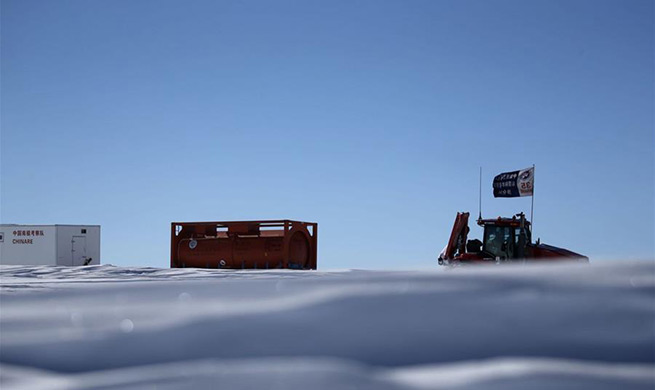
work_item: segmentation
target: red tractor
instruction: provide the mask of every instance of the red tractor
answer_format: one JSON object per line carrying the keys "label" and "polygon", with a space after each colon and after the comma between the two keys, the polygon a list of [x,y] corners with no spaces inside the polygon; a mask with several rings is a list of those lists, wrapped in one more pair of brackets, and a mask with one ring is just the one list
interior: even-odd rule
{"label": "red tractor", "polygon": [[479,218],[477,224],[484,227],[483,241],[475,239],[466,241],[469,231],[468,222],[469,212],[458,213],[450,237],[446,247],[439,256],[438,261],[440,265],[450,265],[515,262],[552,261],[560,261],[565,260],[583,262],[590,262],[587,257],[565,249],[543,244],[539,241],[532,243],[530,222],[526,220],[524,214],[520,213],[511,218],[483,219]]}

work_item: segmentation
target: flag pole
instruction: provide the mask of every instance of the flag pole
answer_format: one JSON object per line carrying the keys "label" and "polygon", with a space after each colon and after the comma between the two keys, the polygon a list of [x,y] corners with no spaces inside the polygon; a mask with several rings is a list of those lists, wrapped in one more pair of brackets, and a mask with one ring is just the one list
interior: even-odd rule
{"label": "flag pole", "polygon": [[533,226],[534,228],[533,217],[534,199],[535,185],[534,187],[535,179],[535,173],[536,169],[535,168],[535,164],[533,164],[533,186],[532,191],[533,191],[531,199],[531,216],[530,221],[532,229],[531,228],[532,232],[534,231]]}
{"label": "flag pole", "polygon": [[481,211],[481,191],[482,173],[482,168],[480,165],[479,176],[479,216],[478,221],[482,220]]}

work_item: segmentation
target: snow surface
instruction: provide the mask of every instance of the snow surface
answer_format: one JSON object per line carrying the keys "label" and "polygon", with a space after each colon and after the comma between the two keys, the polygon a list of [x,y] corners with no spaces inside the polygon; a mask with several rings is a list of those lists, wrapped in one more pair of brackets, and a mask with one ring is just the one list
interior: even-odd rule
{"label": "snow surface", "polygon": [[183,388],[258,389],[617,389],[655,389],[655,262],[616,262],[603,264],[573,265],[505,266],[426,271],[241,271],[184,269],[126,268],[105,265],[75,268],[42,266],[0,266],[0,388],[5,389],[174,389]]}

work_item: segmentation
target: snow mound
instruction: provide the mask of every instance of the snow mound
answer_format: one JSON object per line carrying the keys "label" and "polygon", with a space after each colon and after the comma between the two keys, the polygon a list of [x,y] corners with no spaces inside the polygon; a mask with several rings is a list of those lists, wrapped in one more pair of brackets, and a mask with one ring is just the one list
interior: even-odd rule
{"label": "snow mound", "polygon": [[604,264],[580,265],[501,266],[437,271],[302,271],[270,270],[242,271],[186,269],[124,268],[104,265],[77,268],[0,266],[0,388],[47,389],[213,388],[234,389],[257,388],[303,389],[522,389],[529,388],[652,389],[655,385],[655,262],[617,262]]}

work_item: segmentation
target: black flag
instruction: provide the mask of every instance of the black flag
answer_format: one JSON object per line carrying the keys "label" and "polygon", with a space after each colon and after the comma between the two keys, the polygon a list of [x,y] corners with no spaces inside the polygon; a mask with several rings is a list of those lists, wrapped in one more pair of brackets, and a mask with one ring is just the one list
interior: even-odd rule
{"label": "black flag", "polygon": [[496,176],[493,181],[494,197],[514,197],[531,196],[533,195],[534,181],[534,167],[516,171],[502,173]]}

